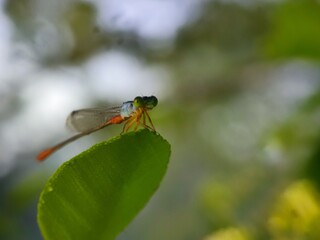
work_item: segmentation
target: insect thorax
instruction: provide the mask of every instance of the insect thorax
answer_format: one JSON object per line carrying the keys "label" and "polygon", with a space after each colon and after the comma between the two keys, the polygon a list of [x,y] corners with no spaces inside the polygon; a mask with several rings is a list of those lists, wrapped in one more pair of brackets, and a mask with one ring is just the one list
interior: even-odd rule
{"label": "insect thorax", "polygon": [[124,102],[122,105],[121,109],[121,113],[120,113],[123,118],[125,118],[130,117],[135,110],[136,110],[134,106],[133,101],[127,101],[129,102]]}

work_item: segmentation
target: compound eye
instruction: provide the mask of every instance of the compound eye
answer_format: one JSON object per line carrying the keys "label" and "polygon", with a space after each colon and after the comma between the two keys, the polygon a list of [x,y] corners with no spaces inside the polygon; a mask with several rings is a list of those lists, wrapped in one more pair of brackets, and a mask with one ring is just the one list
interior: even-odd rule
{"label": "compound eye", "polygon": [[154,107],[158,104],[158,100],[155,96],[151,96],[149,99],[151,105]]}
{"label": "compound eye", "polygon": [[141,106],[143,101],[142,97],[139,96],[135,98],[134,101],[134,106],[136,107],[140,107]]}

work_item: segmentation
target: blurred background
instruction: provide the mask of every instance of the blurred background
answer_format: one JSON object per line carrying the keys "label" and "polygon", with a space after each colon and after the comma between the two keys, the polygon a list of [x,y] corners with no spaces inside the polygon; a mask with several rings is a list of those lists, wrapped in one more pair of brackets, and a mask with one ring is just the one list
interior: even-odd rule
{"label": "blurred background", "polygon": [[307,239],[320,239],[320,4],[318,0],[85,0],[0,0],[0,235],[0,239],[42,239],[36,220],[38,195],[50,176],[62,163],[94,144],[117,135],[121,132],[122,126],[113,126],[72,143],[41,164],[34,160],[39,151],[71,135],[65,128],[65,117],[74,109],[101,106],[113,106],[141,95],[156,95],[160,104],[150,113],[158,132],[172,144],[171,161],[162,185],[145,208],[118,239],[188,240]]}

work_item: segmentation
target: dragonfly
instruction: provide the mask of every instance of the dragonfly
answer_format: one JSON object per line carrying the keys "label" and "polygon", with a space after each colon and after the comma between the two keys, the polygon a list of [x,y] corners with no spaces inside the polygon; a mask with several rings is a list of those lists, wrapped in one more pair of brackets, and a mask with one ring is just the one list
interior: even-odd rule
{"label": "dragonfly", "polygon": [[79,133],[55,145],[44,150],[38,154],[37,159],[39,161],[43,161],[52,154],[66,145],[82,137],[90,134],[111,125],[125,122],[121,134],[132,128],[136,131],[139,126],[146,128],[152,131],[156,131],[148,112],[158,105],[158,99],[154,96],[136,96],[133,101],[125,101],[122,105],[109,108],[91,108],[72,111],[67,118],[66,123],[67,127],[72,130]]}

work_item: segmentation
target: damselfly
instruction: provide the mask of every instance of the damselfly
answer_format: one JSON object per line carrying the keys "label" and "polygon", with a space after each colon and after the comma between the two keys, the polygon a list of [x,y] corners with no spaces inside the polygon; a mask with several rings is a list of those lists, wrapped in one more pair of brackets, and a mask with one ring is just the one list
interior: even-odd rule
{"label": "damselfly", "polygon": [[152,109],[157,105],[158,101],[155,96],[143,97],[138,96],[132,101],[128,101],[119,106],[108,108],[92,108],[76,110],[71,112],[67,119],[67,127],[79,133],[59,143],[52,147],[46,149],[37,156],[37,160],[42,161],[59,149],[79,138],[114,124],[118,124],[125,122],[122,132],[126,132],[133,127],[135,131],[140,126],[155,131],[154,126],[148,113],[148,111]]}

